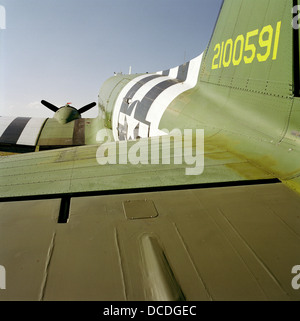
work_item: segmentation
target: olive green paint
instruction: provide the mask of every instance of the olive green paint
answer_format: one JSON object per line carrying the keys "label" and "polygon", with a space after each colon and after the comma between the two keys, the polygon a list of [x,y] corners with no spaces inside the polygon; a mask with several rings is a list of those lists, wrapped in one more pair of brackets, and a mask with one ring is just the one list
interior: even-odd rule
{"label": "olive green paint", "polygon": [[[197,85],[177,98],[169,105],[160,122],[160,129],[205,129],[204,171],[201,175],[191,176],[185,175],[186,165],[162,164],[161,154],[156,158],[157,164],[112,164],[100,165],[97,161],[97,151],[106,138],[112,139],[111,124],[114,105],[120,92],[128,82],[140,75],[116,75],[105,82],[99,93],[99,117],[85,120],[84,125],[85,146],[72,146],[76,118],[65,123],[56,119],[48,119],[39,138],[37,149],[51,149],[38,152],[0,157],[0,244],[0,263],[7,268],[7,291],[0,291],[1,300],[261,300],[300,300],[300,293],[291,287],[293,265],[300,264],[300,161],[300,99],[294,96],[293,30],[291,26],[293,0],[225,0],[215,29],[204,55]],[[266,41],[266,34],[260,39],[260,32],[272,29],[273,33],[269,58],[259,62],[256,57],[251,63],[246,63],[244,55],[238,65],[228,64],[229,56],[225,55],[217,66],[216,52],[217,44],[229,47],[235,44],[238,37],[246,39],[250,32],[257,32],[257,36],[249,38],[261,57],[266,56],[266,48],[260,45]],[[216,187],[207,184],[233,184],[250,180],[263,180],[279,178],[283,183],[246,186]],[[62,195],[71,197],[68,223],[57,224]],[[151,144],[148,138],[128,142],[128,149],[138,142],[142,148]],[[46,199],[24,201],[25,197]],[[149,188],[153,192],[142,192],[141,188]],[[120,143],[112,141],[111,146],[119,147]],[[176,187],[175,191],[168,191],[169,186]],[[194,189],[184,189],[191,184]],[[177,151],[172,147],[171,156]],[[154,192],[156,187],[164,190]],[[162,143],[157,148],[162,151]]]}

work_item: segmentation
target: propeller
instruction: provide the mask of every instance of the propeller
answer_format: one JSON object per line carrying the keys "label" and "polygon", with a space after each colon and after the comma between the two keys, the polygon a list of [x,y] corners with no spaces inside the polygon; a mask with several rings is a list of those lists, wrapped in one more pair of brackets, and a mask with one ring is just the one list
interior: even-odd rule
{"label": "propeller", "polygon": [[[92,102],[92,103],[86,105],[77,110],[80,115],[85,112],[89,110],[95,106],[96,106],[96,102]],[[54,112],[58,111],[59,109],[58,107],[44,100],[42,100],[41,103],[49,109],[53,111]],[[69,105],[68,103],[66,106]],[[72,107],[71,105],[70,107]]]}
{"label": "propeller", "polygon": [[42,100],[41,103],[49,109],[53,111],[54,112],[56,112],[59,108],[48,102],[44,100]]}
{"label": "propeller", "polygon": [[81,114],[89,110],[95,106],[96,106],[96,102],[93,102],[89,104],[82,107],[78,110],[79,114]]}

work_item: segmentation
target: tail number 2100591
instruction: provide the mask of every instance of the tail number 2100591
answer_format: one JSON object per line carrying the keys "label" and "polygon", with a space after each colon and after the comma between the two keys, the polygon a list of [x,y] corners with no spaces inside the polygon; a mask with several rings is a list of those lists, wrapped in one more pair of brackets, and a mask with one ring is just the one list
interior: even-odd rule
{"label": "tail number 2100591", "polygon": [[[237,66],[243,61],[246,64],[251,64],[255,58],[260,62],[268,61],[272,51],[272,59],[276,61],[277,57],[281,26],[281,21],[278,21],[276,27],[275,32],[271,25],[264,26],[259,33],[259,29],[252,30],[246,34],[246,38],[243,34],[238,35],[234,42],[231,38],[221,43],[217,43],[214,48],[215,55],[212,61],[212,69],[225,68],[229,67],[230,65]],[[258,37],[259,48],[264,48],[263,52],[256,52],[258,51],[254,42],[254,37]],[[273,45],[273,51],[271,50]]]}

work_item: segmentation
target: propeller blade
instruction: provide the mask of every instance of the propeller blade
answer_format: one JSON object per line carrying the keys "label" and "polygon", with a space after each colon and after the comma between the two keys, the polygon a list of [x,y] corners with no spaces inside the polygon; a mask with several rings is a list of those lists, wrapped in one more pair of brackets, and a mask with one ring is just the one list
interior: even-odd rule
{"label": "propeller blade", "polygon": [[48,102],[44,100],[42,100],[41,103],[49,109],[53,111],[54,112],[56,112],[59,108]]}
{"label": "propeller blade", "polygon": [[98,104],[95,103],[97,102],[92,102],[94,103],[91,103],[83,107],[82,107],[78,110],[79,114],[81,114],[89,110]]}

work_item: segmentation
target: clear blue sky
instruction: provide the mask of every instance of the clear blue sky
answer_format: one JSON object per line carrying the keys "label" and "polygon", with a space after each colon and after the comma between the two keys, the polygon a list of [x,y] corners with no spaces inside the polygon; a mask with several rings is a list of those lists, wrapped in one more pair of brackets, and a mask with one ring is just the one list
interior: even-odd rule
{"label": "clear blue sky", "polygon": [[[0,0],[0,4],[6,8],[6,30],[0,30],[0,116],[11,116],[51,117],[54,115],[39,103],[43,98],[60,107],[70,101],[74,107],[79,107],[96,100],[102,83],[116,72],[128,73],[129,66],[132,66],[132,73],[155,72],[177,66],[199,55],[206,47],[212,32],[222,0]],[[96,106],[93,111],[87,112],[83,117],[94,117],[98,114]]]}

